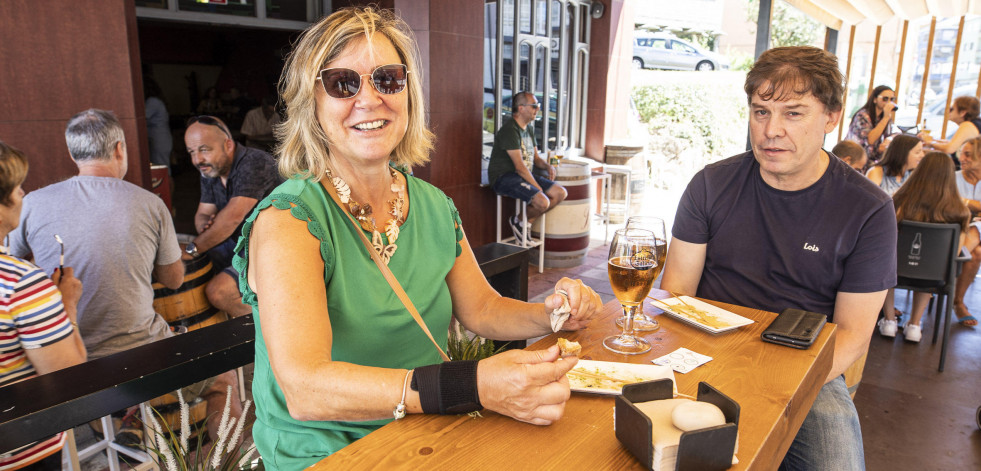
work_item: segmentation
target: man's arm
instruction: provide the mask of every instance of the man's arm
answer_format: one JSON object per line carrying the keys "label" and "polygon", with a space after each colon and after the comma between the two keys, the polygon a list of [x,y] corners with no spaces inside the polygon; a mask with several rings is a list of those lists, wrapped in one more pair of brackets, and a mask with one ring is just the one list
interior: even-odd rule
{"label": "man's arm", "polygon": [[550,180],[555,180],[555,169],[541,156],[535,147],[534,152],[533,165],[540,169],[544,169],[548,171],[548,175]]}
{"label": "man's arm", "polygon": [[515,149],[506,151],[513,163],[515,168],[515,172],[531,185],[544,193],[541,188],[537,183],[530,171],[526,166],[522,158],[520,149]]}
{"label": "man's arm", "polygon": [[183,278],[185,274],[185,269],[183,260],[179,258],[178,260],[173,263],[164,265],[155,265],[153,273],[154,278],[168,288],[174,290],[178,289],[183,282]]}
{"label": "man's arm", "polygon": [[672,238],[666,259],[664,272],[660,288],[679,295],[695,296],[704,266],[706,254],[706,244],[696,244],[683,241],[677,238]]}
{"label": "man's arm", "polygon": [[210,203],[199,203],[197,211],[195,215],[195,228],[198,234],[200,234],[207,230],[213,218],[218,212],[217,205]]}
{"label": "man's arm", "polygon": [[832,368],[825,382],[836,379],[840,375],[868,350],[871,337],[879,311],[885,299],[886,290],[869,293],[859,293],[837,292],[834,316],[834,322],[838,327]]}
{"label": "man's arm", "polygon": [[[219,211],[210,225],[194,239],[194,244],[199,252],[204,252],[218,245],[233,235],[240,224],[258,203],[258,199],[242,196],[237,196],[230,199],[226,207]],[[196,214],[196,224],[199,219]]]}

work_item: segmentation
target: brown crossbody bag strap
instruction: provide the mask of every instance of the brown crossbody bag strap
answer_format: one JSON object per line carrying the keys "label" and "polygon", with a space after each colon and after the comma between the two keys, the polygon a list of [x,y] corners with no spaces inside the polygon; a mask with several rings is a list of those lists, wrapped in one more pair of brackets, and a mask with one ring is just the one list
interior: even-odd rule
{"label": "brown crossbody bag strap", "polygon": [[394,275],[378,254],[365,234],[360,225],[349,212],[344,209],[345,207],[341,201],[332,183],[321,183],[336,204],[352,223],[372,258],[389,284],[416,322],[426,334],[438,351],[444,361],[450,361],[449,357],[438,344],[411,301]]}

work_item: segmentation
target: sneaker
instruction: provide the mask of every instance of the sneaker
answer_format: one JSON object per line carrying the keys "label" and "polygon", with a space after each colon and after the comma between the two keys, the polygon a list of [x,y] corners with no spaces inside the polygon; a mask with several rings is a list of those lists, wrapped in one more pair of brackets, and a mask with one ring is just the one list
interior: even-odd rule
{"label": "sneaker", "polygon": [[135,407],[128,411],[123,419],[118,431],[113,440],[118,444],[132,448],[138,448],[143,442],[143,429],[142,424],[136,414],[139,409]]}
{"label": "sneaker", "polygon": [[905,341],[912,342],[916,343],[920,342],[922,336],[921,327],[919,324],[912,324],[908,323],[904,328]]}
{"label": "sneaker", "polygon": [[520,220],[516,217],[518,216],[514,216],[509,219],[509,223],[513,232],[515,238],[515,242],[519,244],[524,245],[526,241],[525,232]]}
{"label": "sneaker", "polygon": [[884,318],[878,322],[880,334],[884,337],[895,338],[898,328],[898,324],[896,320],[891,320]]}

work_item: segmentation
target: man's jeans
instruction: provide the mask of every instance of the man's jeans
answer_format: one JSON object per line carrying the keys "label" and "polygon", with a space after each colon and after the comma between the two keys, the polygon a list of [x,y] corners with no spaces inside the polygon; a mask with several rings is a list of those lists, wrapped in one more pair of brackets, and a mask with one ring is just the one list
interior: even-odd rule
{"label": "man's jeans", "polygon": [[228,238],[220,244],[212,248],[208,252],[208,256],[210,257],[216,273],[220,272],[231,265],[233,257],[235,253],[234,251],[238,238],[236,235]]}
{"label": "man's jeans", "polygon": [[844,471],[865,469],[864,451],[859,420],[855,406],[848,393],[844,378],[840,376],[822,387],[781,465],[779,470],[803,470],[816,471],[827,470]]}

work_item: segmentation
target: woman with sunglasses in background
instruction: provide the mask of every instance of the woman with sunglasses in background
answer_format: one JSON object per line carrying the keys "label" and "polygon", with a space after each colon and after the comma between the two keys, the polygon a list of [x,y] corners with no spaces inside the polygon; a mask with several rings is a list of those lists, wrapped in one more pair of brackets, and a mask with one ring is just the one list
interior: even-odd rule
{"label": "woman with sunglasses in background", "polygon": [[920,133],[920,137],[924,140],[928,149],[950,154],[956,159],[956,151],[968,140],[981,135],[981,119],[979,113],[981,106],[978,99],[972,96],[961,96],[954,99],[945,117],[959,126],[950,140],[934,139],[927,133]]}
{"label": "woman with sunglasses in background", "polygon": [[[55,269],[51,279],[35,265],[24,260],[8,255],[6,247],[0,247],[0,388],[22,380],[86,362],[86,350],[77,327],[77,305],[82,293],[82,284],[73,274],[72,268]],[[20,151],[0,142],[0,240],[5,240],[8,234],[19,225],[24,193],[21,186],[27,175],[28,162]],[[0,470],[61,470],[61,449],[64,442],[64,432],[14,450],[0,450]]]}
{"label": "woman with sunglasses in background", "polygon": [[923,144],[917,137],[906,135],[897,135],[892,139],[881,161],[868,170],[867,177],[889,195],[893,195],[904,183],[911,173],[917,166],[924,155]]}
{"label": "woman with sunglasses in background", "polygon": [[[453,202],[438,189],[397,169],[427,162],[434,137],[426,127],[417,48],[406,24],[389,11],[352,7],[338,11],[305,30],[289,57],[279,85],[288,118],[278,129],[280,171],[290,178],[265,198],[247,220],[238,246],[247,252],[234,260],[240,271],[244,302],[252,306],[257,334],[253,390],[258,412],[252,435],[268,469],[303,469],[405,413],[459,414],[485,408],[534,424],[548,424],[560,418],[570,393],[565,374],[577,361],[561,358],[557,347],[539,351],[511,350],[480,361],[442,362],[434,343],[445,349],[452,315],[469,330],[493,339],[524,339],[552,332],[548,313],[562,305],[562,295],[552,294],[541,305],[501,297],[487,284],[469,246]],[[594,291],[578,281],[562,278],[555,287],[566,292],[572,313],[563,328],[582,329],[602,303]],[[383,276],[382,266],[389,268],[421,315],[416,321]],[[379,256],[377,264],[369,256],[368,243]]]}
{"label": "woman with sunglasses in background", "polygon": [[888,135],[892,134],[891,123],[897,108],[895,104],[896,98],[895,92],[889,86],[881,85],[873,89],[865,105],[853,115],[846,139],[859,143],[866,150],[869,166],[879,161],[883,155],[879,145]]}

